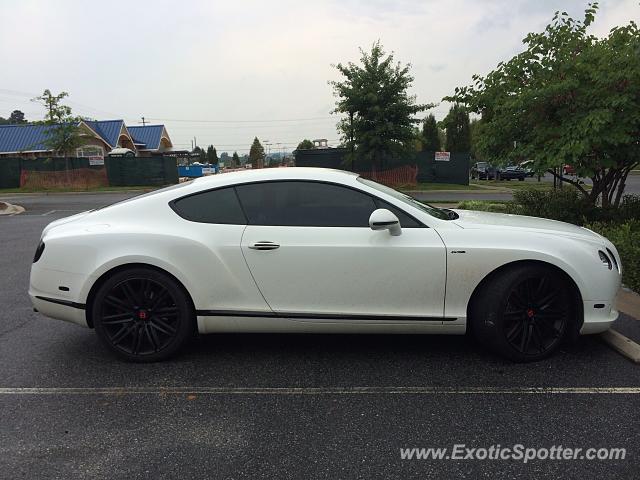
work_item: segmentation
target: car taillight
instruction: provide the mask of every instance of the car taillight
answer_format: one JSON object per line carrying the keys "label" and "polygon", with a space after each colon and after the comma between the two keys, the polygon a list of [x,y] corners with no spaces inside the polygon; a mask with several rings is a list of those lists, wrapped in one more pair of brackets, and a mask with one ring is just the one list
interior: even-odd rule
{"label": "car taillight", "polygon": [[41,257],[45,248],[45,245],[43,241],[39,241],[41,242],[39,243],[34,256],[33,263],[36,263]]}

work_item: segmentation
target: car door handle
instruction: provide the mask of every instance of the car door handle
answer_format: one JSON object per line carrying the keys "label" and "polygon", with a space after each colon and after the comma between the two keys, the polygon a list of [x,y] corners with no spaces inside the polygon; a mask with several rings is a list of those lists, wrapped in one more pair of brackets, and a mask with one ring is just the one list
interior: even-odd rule
{"label": "car door handle", "polygon": [[280,245],[270,241],[259,241],[249,246],[250,249],[259,250],[273,250],[277,249],[281,246]]}

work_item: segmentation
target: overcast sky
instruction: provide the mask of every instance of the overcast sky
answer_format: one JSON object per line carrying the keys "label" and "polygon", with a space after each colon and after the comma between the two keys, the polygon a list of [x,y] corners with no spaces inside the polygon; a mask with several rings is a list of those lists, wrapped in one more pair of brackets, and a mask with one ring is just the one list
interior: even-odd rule
{"label": "overcast sky", "polygon": [[[139,124],[141,115],[153,123],[165,123],[176,148],[190,148],[190,140],[195,136],[199,145],[213,144],[221,151],[246,153],[254,136],[291,149],[303,138],[326,138],[336,145],[335,117],[330,115],[334,101],[328,81],[338,78],[330,64],[358,60],[360,47],[367,48],[379,38],[387,51],[394,51],[397,60],[412,64],[413,90],[420,103],[438,102],[457,86],[469,83],[472,73],[484,74],[522,49],[521,39],[530,31],[541,31],[558,9],[581,18],[587,1],[529,0],[428,0],[424,1],[358,0],[315,1],[289,0],[248,1],[188,0],[174,1],[0,0],[0,116],[6,117],[15,107],[24,111],[29,119],[41,119],[44,110],[28,99],[47,89],[70,92],[69,103],[76,113],[98,119],[124,118],[128,124]],[[603,0],[592,31],[603,36],[612,26],[640,20],[639,0]],[[446,104],[432,110],[439,119],[447,112]]]}

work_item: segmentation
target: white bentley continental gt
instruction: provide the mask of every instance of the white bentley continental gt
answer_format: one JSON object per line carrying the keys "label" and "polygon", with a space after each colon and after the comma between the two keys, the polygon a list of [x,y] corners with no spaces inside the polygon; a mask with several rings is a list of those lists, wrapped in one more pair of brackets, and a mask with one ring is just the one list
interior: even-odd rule
{"label": "white bentley continental gt", "polygon": [[101,341],[118,356],[131,361],[158,361],[178,352],[196,332],[276,332],[458,334],[471,331],[484,345],[515,361],[539,360],[556,351],[564,339],[607,330],[618,314],[612,306],[621,281],[621,262],[613,243],[588,229],[556,221],[523,216],[434,208],[392,189],[348,172],[316,168],[282,168],[237,172],[201,178],[56,221],[45,227],[32,264],[29,293],[35,309],[47,316],[94,328]]}

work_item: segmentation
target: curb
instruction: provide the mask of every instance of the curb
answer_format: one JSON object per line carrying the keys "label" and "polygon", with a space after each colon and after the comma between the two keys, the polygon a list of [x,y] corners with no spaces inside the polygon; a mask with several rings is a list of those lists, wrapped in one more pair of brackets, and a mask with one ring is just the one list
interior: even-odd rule
{"label": "curb", "polygon": [[148,189],[124,190],[94,191],[80,191],[58,192],[24,192],[4,193],[0,193],[0,198],[10,198],[16,196],[47,196],[51,195],[55,196],[60,195],[90,195],[111,194],[134,193],[147,193],[156,189],[150,188]]}
{"label": "curb", "polygon": [[0,215],[14,215],[22,213],[26,210],[25,209],[24,207],[4,202],[0,202]]}
{"label": "curb", "polygon": [[612,348],[636,364],[640,363],[640,345],[616,331],[612,329],[610,329],[600,334],[601,339]]}

